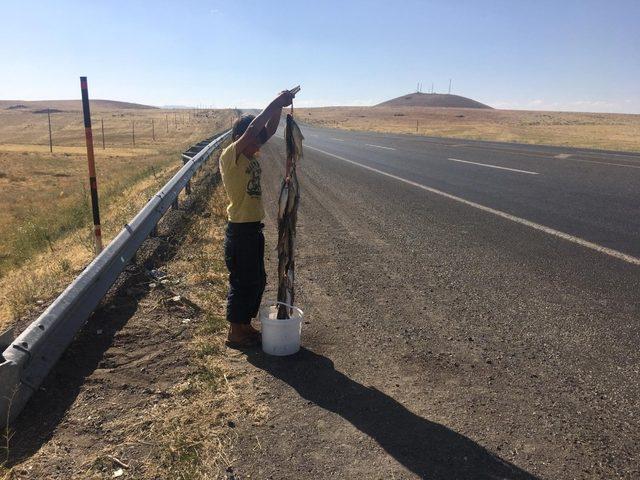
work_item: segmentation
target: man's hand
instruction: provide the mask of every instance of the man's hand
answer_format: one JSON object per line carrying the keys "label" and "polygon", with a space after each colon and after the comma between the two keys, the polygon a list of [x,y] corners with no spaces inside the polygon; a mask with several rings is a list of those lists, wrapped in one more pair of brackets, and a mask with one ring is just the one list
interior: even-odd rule
{"label": "man's hand", "polygon": [[282,108],[289,106],[292,102],[295,95],[290,92],[289,90],[285,90],[285,91],[280,92],[276,99],[278,105]]}
{"label": "man's hand", "polygon": [[298,87],[292,90],[285,90],[279,93],[275,100],[272,102],[278,107],[272,112],[271,116],[267,122],[264,132],[266,132],[266,138],[261,138],[261,144],[263,144],[276,133],[280,120],[283,108],[290,105],[300,87]]}

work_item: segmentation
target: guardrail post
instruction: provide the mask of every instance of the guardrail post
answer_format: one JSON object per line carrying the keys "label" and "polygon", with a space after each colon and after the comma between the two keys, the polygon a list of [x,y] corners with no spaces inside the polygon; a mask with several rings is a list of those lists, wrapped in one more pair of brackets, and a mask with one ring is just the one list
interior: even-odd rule
{"label": "guardrail post", "polygon": [[4,350],[10,346],[13,341],[15,337],[14,332],[14,328],[12,327],[0,334],[0,350],[4,351]]}
{"label": "guardrail post", "polygon": [[[191,182],[192,181],[188,180],[185,187],[185,193],[188,195],[192,194],[191,193]],[[187,163],[190,159],[190,158],[189,158],[185,156],[182,157],[183,165]],[[197,170],[194,174],[194,177],[196,173],[197,175]]]}
{"label": "guardrail post", "polygon": [[21,392],[20,375],[20,368],[15,362],[9,361],[5,361],[0,355],[0,411],[4,415],[0,421],[0,425],[5,426],[13,421],[20,412],[24,404],[29,395]]}

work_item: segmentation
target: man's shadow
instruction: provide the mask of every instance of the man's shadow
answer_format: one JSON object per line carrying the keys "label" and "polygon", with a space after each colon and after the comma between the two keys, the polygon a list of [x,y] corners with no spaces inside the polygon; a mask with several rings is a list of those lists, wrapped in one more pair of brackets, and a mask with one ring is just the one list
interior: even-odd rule
{"label": "man's shadow", "polygon": [[249,362],[288,384],[298,392],[301,397],[326,410],[336,413],[373,439],[389,454],[408,469],[422,478],[439,479],[537,479],[533,475],[498,457],[468,438],[442,425],[425,419],[411,412],[400,403],[376,389],[359,384],[335,369],[332,360],[303,348],[297,355],[290,357],[271,357],[260,351],[247,352]]}

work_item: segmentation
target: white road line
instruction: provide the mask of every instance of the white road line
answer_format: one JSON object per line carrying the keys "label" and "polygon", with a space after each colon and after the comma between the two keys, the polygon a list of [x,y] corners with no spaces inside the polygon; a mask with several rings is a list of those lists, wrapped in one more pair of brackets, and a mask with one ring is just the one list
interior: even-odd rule
{"label": "white road line", "polygon": [[383,146],[371,144],[364,144],[367,146],[379,148],[384,149],[391,150],[395,150],[395,148]]}
{"label": "white road line", "polygon": [[331,137],[330,138],[330,139],[342,142],[345,140],[337,138]]}
{"label": "white road line", "polygon": [[505,167],[488,164],[486,164],[475,162],[452,158],[448,158],[448,160],[452,161],[465,163],[477,165],[492,168],[510,171],[527,174],[535,175],[539,175],[539,173],[535,172]]}
{"label": "white road line", "polygon": [[305,144],[305,147],[354,165],[358,166],[405,183],[429,192],[492,214],[511,221],[534,229],[576,244],[581,246],[610,256],[634,265],[640,266],[640,258],[635,257],[613,249],[599,245],[583,239],[554,229],[507,213],[502,211],[473,202],[428,186],[423,185],[354,161],[345,158]]}
{"label": "white road line", "polygon": [[616,164],[618,163],[616,163],[602,162],[590,160],[575,158],[566,158],[566,160],[576,161],[579,162],[584,163],[588,163],[604,165],[615,166],[631,168],[640,169],[640,165]]}
{"label": "white road line", "polygon": [[624,157],[634,159],[639,159],[640,155],[631,153],[604,153],[602,154],[590,152],[584,152],[580,153],[576,153],[576,155],[596,156],[600,156],[601,159],[604,156],[613,156]]}

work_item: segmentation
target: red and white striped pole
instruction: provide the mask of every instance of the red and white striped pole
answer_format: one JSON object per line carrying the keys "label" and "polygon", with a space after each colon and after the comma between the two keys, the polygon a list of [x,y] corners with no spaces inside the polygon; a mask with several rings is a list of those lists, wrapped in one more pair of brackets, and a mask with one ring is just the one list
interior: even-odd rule
{"label": "red and white striped pole", "polygon": [[87,81],[87,77],[80,77],[85,133],[88,163],[90,188],[94,227],[95,247],[95,252],[97,256],[102,250],[102,243],[97,184],[93,140]]}

